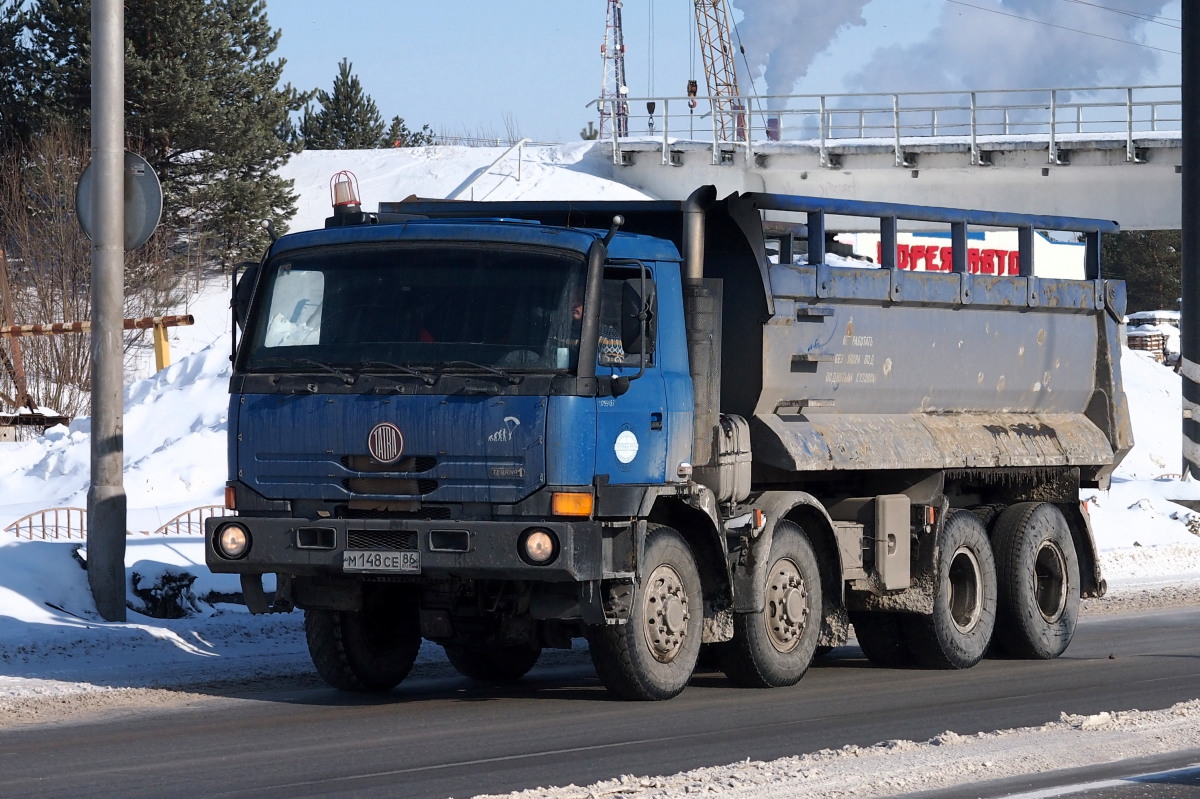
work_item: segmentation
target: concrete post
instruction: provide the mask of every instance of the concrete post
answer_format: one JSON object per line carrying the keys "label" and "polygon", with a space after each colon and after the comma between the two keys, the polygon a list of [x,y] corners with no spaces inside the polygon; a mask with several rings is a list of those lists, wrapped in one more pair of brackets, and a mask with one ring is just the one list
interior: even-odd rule
{"label": "concrete post", "polygon": [[92,378],[91,484],[88,495],[87,563],[89,584],[100,615],[108,621],[126,621],[125,580],[126,495],[123,485],[123,369],[122,358],[124,230],[124,156],[123,92],[124,16],[122,0],[92,0],[92,160],[96,178],[93,184],[95,227],[93,243],[91,372]]}

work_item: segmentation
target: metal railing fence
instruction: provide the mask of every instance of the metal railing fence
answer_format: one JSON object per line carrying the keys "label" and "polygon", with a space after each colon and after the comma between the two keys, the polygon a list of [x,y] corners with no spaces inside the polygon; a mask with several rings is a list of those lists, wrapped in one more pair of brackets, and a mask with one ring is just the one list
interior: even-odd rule
{"label": "metal railing fence", "polygon": [[[1082,135],[1125,139],[1127,160],[1139,161],[1135,139],[1149,134],[1182,131],[1182,102],[1180,85],[1125,86],[973,91],[836,94],[738,97],[732,100],[738,111],[735,127],[721,126],[711,110],[715,101],[727,105],[729,98],[675,96],[629,98],[623,101],[629,124],[627,138],[610,137],[614,163],[621,163],[623,144],[633,140],[660,139],[664,164],[673,163],[673,145],[686,141],[711,143],[714,164],[731,161],[730,154],[742,148],[750,155],[771,144],[792,142],[816,145],[824,166],[837,166],[829,148],[841,142],[874,140],[895,148],[897,166],[905,166],[903,145],[913,139],[958,139],[970,146],[972,164],[987,164],[981,144],[1009,137],[1046,142],[1049,162],[1058,163],[1058,146],[1065,138]],[[588,107],[605,104],[611,114],[615,101],[608,98],[592,101]]]}
{"label": "metal railing fence", "polygon": [[[87,539],[87,513],[85,509],[72,507],[58,507],[46,509],[29,514],[6,526],[3,530],[18,537],[33,540]],[[204,520],[212,516],[222,515],[227,512],[223,505],[206,505],[190,509],[176,516],[153,531],[139,531],[143,535],[167,535],[200,536],[204,535]],[[135,533],[127,531],[128,536]]]}

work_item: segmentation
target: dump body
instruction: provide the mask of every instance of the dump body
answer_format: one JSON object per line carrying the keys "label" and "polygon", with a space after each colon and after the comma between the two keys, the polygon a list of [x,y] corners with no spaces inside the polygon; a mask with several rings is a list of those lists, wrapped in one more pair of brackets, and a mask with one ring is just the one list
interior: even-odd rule
{"label": "dump body", "polygon": [[[1099,277],[1099,243],[1110,222],[750,194],[716,201],[710,186],[683,202],[476,203],[428,201],[382,204],[379,214],[336,214],[325,229],[281,238],[239,284],[234,306],[243,331],[231,378],[229,495],[238,513],[208,522],[210,568],[239,574],[253,611],[306,610],[317,669],[341,688],[369,684],[392,655],[320,643],[393,618],[392,635],[437,640],[463,674],[483,679],[523,675],[541,649],[587,634],[604,684],[623,697],[664,698],[682,690],[701,642],[733,641],[727,674],[745,684],[790,684],[802,675],[818,646],[844,642],[851,619],[871,660],[902,650],[922,662],[962,667],[974,663],[996,636],[1012,651],[1054,657],[1070,642],[1079,598],[1105,590],[1079,488],[1104,485],[1132,441],[1118,363],[1124,285]],[[896,270],[895,231],[908,219],[950,228],[952,273]],[[827,264],[827,221],[851,213],[879,218],[885,264]],[[1022,243],[1019,276],[969,274],[965,248],[968,226],[1015,226]],[[1088,280],[1049,280],[1035,276],[1031,241],[1041,229],[1078,231],[1086,240]],[[1037,594],[1005,593],[1028,580]]]}
{"label": "dump body", "polygon": [[1070,466],[1085,469],[1091,481],[1103,478],[1126,443],[1108,440],[1120,425],[1109,398],[1119,395],[1110,347],[1116,335],[1116,320],[1097,307],[1094,283],[997,277],[970,280],[970,305],[961,302],[961,275],[904,273],[891,270],[852,270],[814,266],[773,266],[770,273],[776,313],[763,334],[763,381],[753,412],[763,449],[758,453],[764,464],[791,471],[854,469],[954,469]]}

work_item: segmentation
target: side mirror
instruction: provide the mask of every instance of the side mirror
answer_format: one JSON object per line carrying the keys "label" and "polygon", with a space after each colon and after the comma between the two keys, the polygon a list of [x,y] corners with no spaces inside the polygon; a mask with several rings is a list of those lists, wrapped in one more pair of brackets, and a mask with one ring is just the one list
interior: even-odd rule
{"label": "side mirror", "polygon": [[[232,301],[234,320],[239,329],[244,329],[249,306],[260,265],[256,262],[244,262],[237,265],[234,272],[235,278]],[[241,269],[241,276],[237,274]]]}
{"label": "side mirror", "polygon": [[[621,335],[623,348],[626,354],[648,354],[654,351],[655,320],[657,308],[656,284],[651,280],[627,279],[622,286],[621,309]],[[644,284],[645,295],[641,292]]]}

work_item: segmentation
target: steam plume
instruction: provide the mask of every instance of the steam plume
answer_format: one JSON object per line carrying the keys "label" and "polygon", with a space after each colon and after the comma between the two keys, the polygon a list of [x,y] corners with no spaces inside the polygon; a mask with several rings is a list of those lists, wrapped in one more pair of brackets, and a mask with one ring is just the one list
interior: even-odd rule
{"label": "steam plume", "polygon": [[[805,76],[814,60],[844,28],[866,24],[861,12],[870,0],[733,0],[733,6],[743,12],[744,18],[737,27],[754,77],[764,77],[767,95],[791,95],[797,82]],[[751,87],[745,86],[742,91],[749,94]]]}

